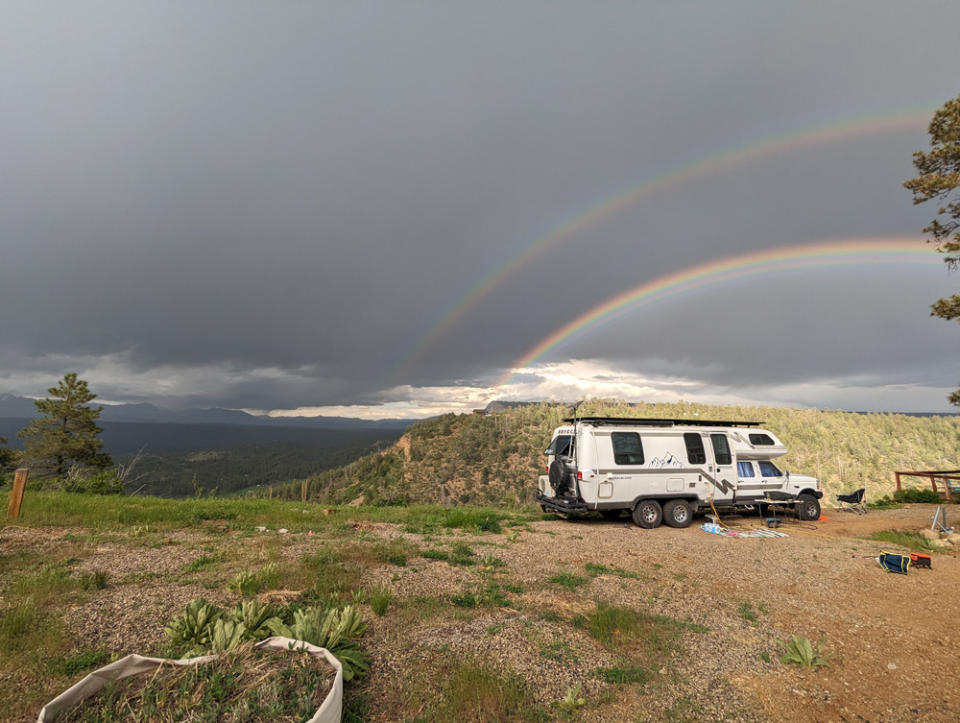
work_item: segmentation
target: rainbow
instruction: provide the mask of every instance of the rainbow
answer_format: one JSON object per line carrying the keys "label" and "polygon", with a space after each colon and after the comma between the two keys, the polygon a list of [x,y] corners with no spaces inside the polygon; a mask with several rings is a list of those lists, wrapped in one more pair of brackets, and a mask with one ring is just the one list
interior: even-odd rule
{"label": "rainbow", "polygon": [[733,167],[772,155],[792,152],[808,147],[871,135],[923,130],[937,104],[930,103],[919,108],[840,122],[771,137],[700,159],[629,189],[613,197],[604,198],[584,211],[556,226],[505,265],[495,270],[477,284],[417,343],[400,368],[401,374],[431,349],[443,335],[476,307],[508,278],[550,248],[615,215],[645,197],[706,176],[720,173]]}
{"label": "rainbow", "polygon": [[941,261],[922,238],[872,238],[833,240],[783,247],[723,258],[680,270],[641,284],[617,295],[585,312],[549,335],[529,350],[494,384],[498,387],[506,384],[558,344],[617,313],[722,282],[778,272],[849,265],[882,264],[919,264],[942,269]]}

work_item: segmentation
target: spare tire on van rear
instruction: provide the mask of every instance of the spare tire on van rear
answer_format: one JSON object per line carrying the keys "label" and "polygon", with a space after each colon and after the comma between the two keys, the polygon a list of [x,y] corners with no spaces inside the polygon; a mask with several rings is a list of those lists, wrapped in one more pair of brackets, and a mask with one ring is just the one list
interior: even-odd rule
{"label": "spare tire on van rear", "polygon": [[551,464],[549,470],[549,481],[555,496],[563,496],[568,490],[572,490],[572,478],[574,473],[571,465],[558,457]]}

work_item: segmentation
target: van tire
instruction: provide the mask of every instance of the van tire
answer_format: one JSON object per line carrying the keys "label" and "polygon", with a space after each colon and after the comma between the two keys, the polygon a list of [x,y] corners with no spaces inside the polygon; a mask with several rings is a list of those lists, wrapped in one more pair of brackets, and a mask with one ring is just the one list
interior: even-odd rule
{"label": "van tire", "polygon": [[664,520],[668,526],[679,528],[686,528],[691,524],[692,518],[692,511],[689,504],[685,500],[679,499],[669,501],[664,507],[663,512]]}
{"label": "van tire", "polygon": [[819,519],[821,513],[821,509],[819,501],[816,497],[808,494],[802,494],[797,497],[798,502],[797,515],[798,519],[806,521],[815,521]]}
{"label": "van tire", "polygon": [[655,500],[641,500],[635,507],[632,514],[633,520],[639,527],[646,529],[650,529],[658,527],[661,523],[663,519],[663,511],[659,503]]}

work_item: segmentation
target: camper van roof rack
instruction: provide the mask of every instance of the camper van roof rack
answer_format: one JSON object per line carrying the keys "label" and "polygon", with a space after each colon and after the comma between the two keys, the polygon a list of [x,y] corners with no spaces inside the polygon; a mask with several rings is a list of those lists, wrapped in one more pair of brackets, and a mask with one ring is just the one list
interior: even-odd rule
{"label": "camper van roof rack", "polygon": [[670,419],[648,418],[604,417],[577,417],[563,420],[569,423],[601,424],[662,427],[683,426],[745,427],[759,427],[763,422],[705,420],[695,419]]}

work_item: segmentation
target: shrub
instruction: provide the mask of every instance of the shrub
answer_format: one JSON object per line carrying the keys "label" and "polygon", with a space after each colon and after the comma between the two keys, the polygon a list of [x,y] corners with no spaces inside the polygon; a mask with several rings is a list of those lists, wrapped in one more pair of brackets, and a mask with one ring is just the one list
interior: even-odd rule
{"label": "shrub", "polygon": [[903,503],[928,503],[939,504],[943,502],[939,494],[931,489],[920,489],[913,488],[909,489],[904,489],[896,490],[893,494],[893,501]]}
{"label": "shrub", "polygon": [[940,549],[933,546],[930,541],[921,536],[918,532],[912,531],[886,530],[872,532],[869,536],[870,539],[878,541],[885,542],[904,547],[909,549],[930,551]]}
{"label": "shrub", "polygon": [[529,709],[526,686],[522,677],[511,671],[503,671],[481,662],[468,660],[455,663],[444,683],[438,707],[425,718],[433,720],[467,720],[471,721],[528,720],[534,717],[534,712]]}

